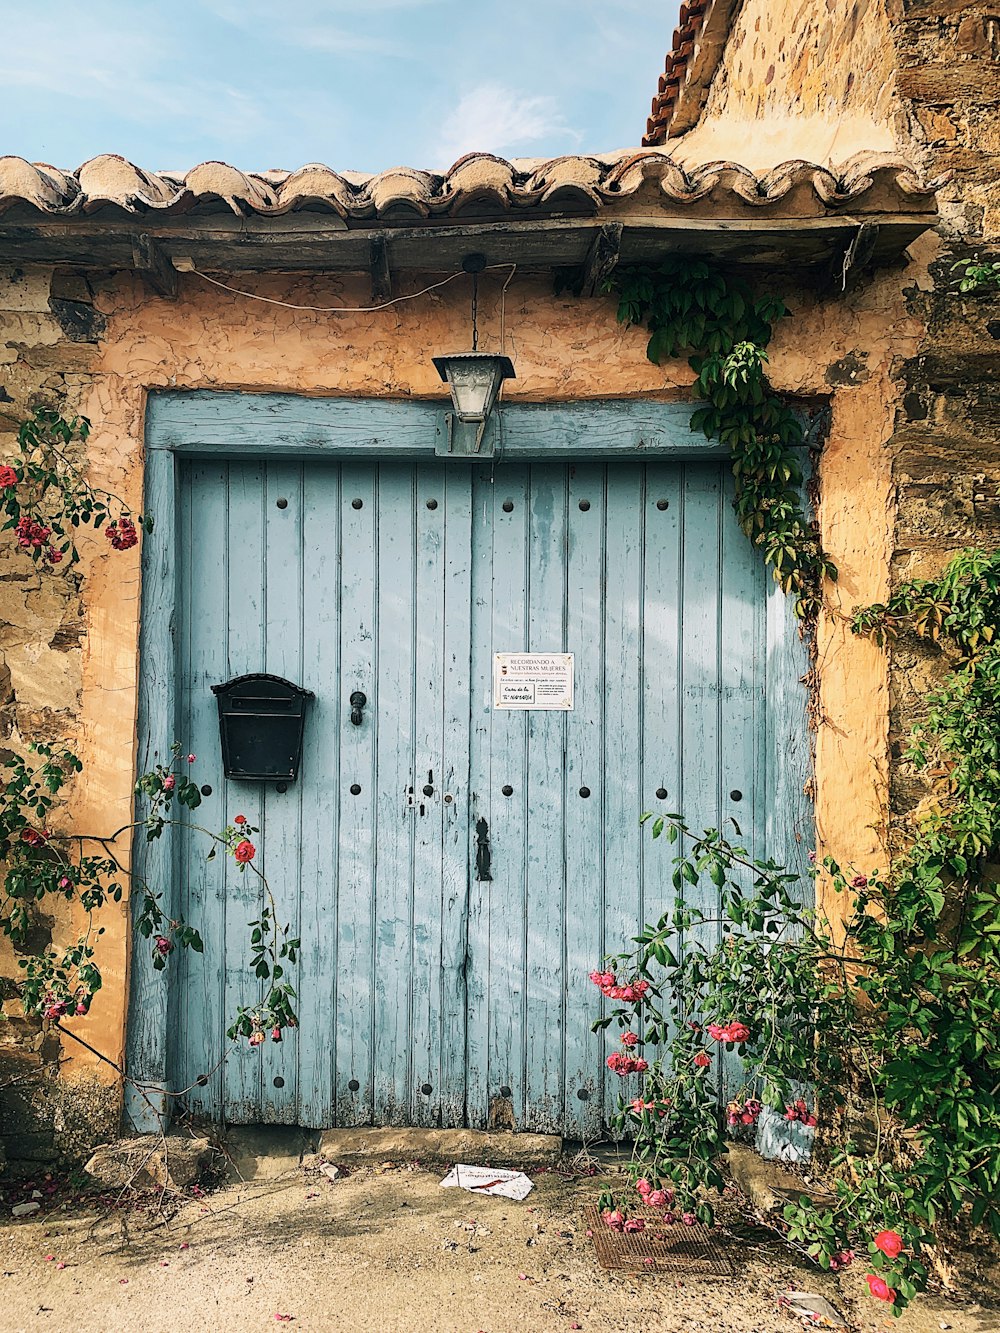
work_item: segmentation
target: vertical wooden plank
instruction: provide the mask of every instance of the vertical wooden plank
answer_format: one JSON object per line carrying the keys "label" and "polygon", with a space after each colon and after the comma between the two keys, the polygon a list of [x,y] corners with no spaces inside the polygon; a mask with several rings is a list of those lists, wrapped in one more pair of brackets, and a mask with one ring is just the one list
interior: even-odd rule
{"label": "vertical wooden plank", "polygon": [[[179,546],[173,456],[153,453],[147,456],[145,483],[145,512],[157,514],[156,531],[142,541],[142,603],[138,713],[138,773],[146,772],[159,760],[163,760],[177,732],[176,663],[173,629],[177,603],[177,553]],[[126,1058],[130,1077],[149,1086],[141,1092],[128,1083],[125,1090],[125,1121],[140,1132],[155,1132],[163,1127],[170,1109],[163,1094],[169,1085],[185,1086],[177,1081],[182,1053],[168,1043],[168,1003],[170,981],[153,968],[150,951],[137,942],[130,955],[130,987]],[[133,842],[133,860],[137,883],[143,879],[163,891],[162,908],[169,913],[174,910],[175,880],[175,838],[169,829],[160,839],[148,844],[140,833]],[[142,892],[131,896],[130,906],[133,922],[142,911]]]}
{"label": "vertical wooden plank", "polygon": [[[265,670],[300,685],[302,676],[304,575],[303,550],[303,475],[301,463],[272,461],[266,467],[264,492]],[[278,924],[294,939],[300,936],[301,848],[315,828],[315,798],[310,775],[300,768],[299,780],[280,793],[274,784],[261,784],[264,812],[261,835],[260,870],[267,878]],[[260,1049],[262,1082],[262,1115],[265,1123],[298,1123],[297,1077],[300,1034],[293,1030],[286,1032],[280,1044],[268,1039]],[[300,965],[284,963],[285,978],[298,987]],[[309,788],[308,806],[303,805],[303,785]],[[309,893],[316,893],[316,884],[309,884]]]}
{"label": "vertical wooden plank", "polygon": [[815,845],[814,811],[805,789],[807,777],[812,771],[812,742],[808,722],[808,691],[804,679],[809,671],[808,649],[801,637],[791,598],[768,578],[767,596],[766,705],[767,800],[766,809],[766,853],[803,878],[803,887],[810,899],[814,888],[808,877],[809,864],[808,855]]}
{"label": "vertical wooden plank", "polygon": [[[227,592],[228,662],[222,680],[261,669],[265,658],[264,628],[266,624],[264,466],[255,462],[231,463],[229,469],[227,560],[224,573]],[[260,1002],[262,987],[247,966],[252,921],[258,919],[263,900],[260,878],[250,870],[240,872],[229,855],[214,862],[222,870],[225,899],[225,952],[224,1027],[230,1023],[241,1006],[256,1006]],[[244,1038],[227,1060],[224,1087],[224,1114],[232,1123],[254,1123],[261,1117],[261,1048],[251,1048]],[[229,824],[239,812],[258,829],[263,827],[263,794],[259,784],[228,779],[219,824]],[[211,638],[211,630],[204,623],[193,632]]]}
{"label": "vertical wooden plank", "polygon": [[[178,737],[184,754],[193,753],[198,757],[190,772],[201,785],[211,787],[194,817],[196,823],[216,831],[225,825],[226,784],[222,765],[217,706],[211,687],[228,679],[228,617],[226,576],[210,579],[199,577],[196,566],[203,558],[213,570],[225,571],[228,559],[228,464],[191,462],[182,469],[183,585],[179,614],[181,671],[180,706],[182,732]],[[183,1086],[192,1086],[187,1102],[192,1108],[217,1117],[222,1107],[223,1070],[218,1067],[226,1045],[225,1031],[228,1021],[222,982],[225,951],[225,859],[223,853],[207,861],[209,846],[201,833],[179,832],[178,884],[185,919],[202,933],[204,955],[184,953],[178,988],[178,1029],[185,1056],[179,1070]],[[208,1075],[207,1085],[196,1082]]]}
{"label": "vertical wooden plank", "polygon": [[379,1122],[400,1125],[410,1123],[413,1077],[410,1041],[411,1007],[411,941],[413,930],[413,848],[415,812],[407,808],[407,793],[414,784],[414,697],[417,602],[415,559],[415,506],[420,502],[414,492],[414,468],[407,464],[382,463],[379,469],[377,542],[378,546],[378,650],[376,691],[385,724],[378,727],[376,756],[377,862],[377,912],[375,942],[375,996],[374,1075],[376,1117]]}
{"label": "vertical wooden plank", "polygon": [[[563,1118],[564,936],[566,873],[564,850],[566,815],[574,822],[579,800],[567,799],[565,787],[566,712],[527,712],[526,943],[526,1102],[524,1128],[537,1132],[560,1133]],[[567,470],[564,464],[531,464],[528,539],[528,566],[531,572],[528,614],[528,652],[566,652]]]}
{"label": "vertical wooden plank", "polygon": [[472,470],[445,468],[440,473],[444,494],[445,524],[443,726],[442,788],[444,792],[441,881],[441,1006],[439,1026],[440,1064],[439,1118],[443,1127],[460,1127],[466,1123],[466,1055],[468,1010],[466,984],[469,913],[470,775],[472,568]]}
{"label": "vertical wooden plank", "polygon": [[[642,658],[642,684],[643,808],[648,811],[679,812],[681,780],[680,771],[680,649],[682,640],[680,591],[682,506],[679,468],[661,463],[647,464],[643,510],[644,564]],[[653,841],[648,825],[641,834],[641,873],[644,923],[655,921],[672,906],[674,895],[672,883],[673,850],[666,840]]]}
{"label": "vertical wooden plank", "polygon": [[722,541],[720,630],[722,649],[720,656],[720,722],[722,739],[719,799],[726,837],[736,836],[731,820],[740,826],[743,843],[756,855],[762,848],[761,816],[767,803],[761,788],[763,751],[765,569],[759,553],[740,530],[731,506],[735,486],[728,468],[721,476],[720,512]]}
{"label": "vertical wooden plank", "polygon": [[299,1015],[298,1052],[299,1123],[307,1127],[326,1127],[334,1122],[335,994],[338,967],[337,882],[339,745],[341,730],[346,721],[340,691],[340,570],[339,566],[340,484],[339,466],[309,464],[304,473],[302,546],[304,557],[302,684],[317,695],[309,706],[304,737],[302,769],[301,914],[302,942],[299,970]]}
{"label": "vertical wooden plank", "polygon": [[[493,818],[492,743],[492,695],[494,527],[495,491],[494,468],[488,464],[472,473],[471,536],[471,653],[469,777],[467,802],[467,846],[464,869],[469,894],[466,954],[466,1117],[469,1127],[487,1128],[490,1096],[489,1039],[490,1028],[489,1013],[491,939],[491,882],[480,882],[475,875],[475,823],[482,816],[491,827]],[[501,469],[501,483],[508,469]]]}
{"label": "vertical wooden plank", "polygon": [[601,997],[587,975],[600,964],[605,948],[603,927],[606,868],[602,845],[603,822],[600,799],[580,800],[579,788],[586,784],[596,791],[604,755],[604,647],[606,468],[598,463],[571,468],[568,487],[567,651],[574,651],[574,710],[567,715],[565,774],[565,872],[566,886],[564,1094],[565,1135],[583,1140],[599,1136],[604,1122],[602,1057],[604,1038],[589,1029],[601,1011]]}
{"label": "vertical wooden plank", "polygon": [[[730,468],[720,468],[720,519],[722,546],[720,601],[720,723],[722,742],[720,749],[719,804],[724,836],[743,844],[756,856],[763,850],[763,830],[761,816],[769,798],[763,787],[764,735],[764,653],[765,569],[760,555],[739,528],[732,505],[735,487]],[[743,1062],[735,1051],[722,1053],[721,1090],[725,1101],[741,1089],[743,1078]],[[741,877],[749,888],[750,875]]]}
{"label": "vertical wooden plank", "polygon": [[[641,524],[637,519],[643,506],[643,478],[639,467],[608,466],[606,523],[605,694],[604,774],[588,784],[593,793],[590,799],[601,801],[604,825],[603,858],[616,872],[608,875],[605,902],[605,941],[611,951],[627,948],[640,927],[642,909],[639,878],[642,799],[640,683],[641,639],[641,606],[644,575]],[[620,1092],[620,1079],[606,1070],[607,1103],[612,1109]],[[617,1040],[616,1031],[608,1029],[607,1047]],[[581,804],[571,787],[569,800],[576,806]]]}
{"label": "vertical wooden plank", "polygon": [[413,1063],[409,1110],[412,1124],[438,1124],[441,1092],[442,853],[444,825],[443,746],[444,646],[445,630],[445,512],[440,503],[430,511],[425,500],[439,497],[444,479],[440,464],[419,464],[416,470],[415,569],[417,620],[414,672],[414,778],[419,804],[414,816],[413,910],[409,965],[411,977],[411,1044]]}
{"label": "vertical wooden plank", "polygon": [[[518,1129],[524,1124],[525,1099],[526,906],[525,901],[525,853],[528,807],[526,748],[527,718],[523,711],[491,711],[491,776],[489,834],[492,851],[492,881],[488,886],[490,906],[488,1092],[491,1103],[496,1099],[498,1123],[511,1116]],[[531,571],[528,565],[528,478],[526,465],[498,467],[493,493],[493,594],[491,651],[526,651],[528,631],[526,609],[530,594]],[[504,783],[514,788],[511,797],[500,794]]]}
{"label": "vertical wooden plank", "polygon": [[[375,852],[375,752],[382,708],[386,711],[385,725],[392,725],[396,701],[381,698],[374,672],[377,656],[376,477],[373,465],[355,461],[342,467],[341,550],[342,590],[340,704],[342,718],[339,793],[340,810],[337,1002],[337,1047],[336,1088],[337,1124],[358,1125],[371,1123],[373,1114],[374,964]],[[361,727],[349,724],[349,695],[359,689],[369,698]]]}

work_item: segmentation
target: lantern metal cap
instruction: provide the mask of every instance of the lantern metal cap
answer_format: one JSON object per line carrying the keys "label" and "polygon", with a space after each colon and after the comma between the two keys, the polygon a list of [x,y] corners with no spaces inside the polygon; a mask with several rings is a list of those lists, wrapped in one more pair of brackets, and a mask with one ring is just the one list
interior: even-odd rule
{"label": "lantern metal cap", "polygon": [[492,362],[499,368],[501,380],[517,378],[514,369],[511,359],[506,356],[475,351],[433,357],[432,360],[442,380],[447,382],[450,378],[447,368],[453,363]]}

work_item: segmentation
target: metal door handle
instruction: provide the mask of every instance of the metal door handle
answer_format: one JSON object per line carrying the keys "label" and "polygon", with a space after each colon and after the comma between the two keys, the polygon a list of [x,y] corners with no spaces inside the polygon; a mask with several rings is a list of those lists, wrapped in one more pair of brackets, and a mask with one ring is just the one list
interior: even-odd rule
{"label": "metal door handle", "polygon": [[476,822],[477,845],[476,850],[476,879],[480,882],[492,882],[491,867],[491,848],[489,838],[489,827],[485,818],[481,817]]}
{"label": "metal door handle", "polygon": [[363,710],[367,703],[367,697],[362,691],[354,691],[350,696],[349,701],[351,709],[350,719],[353,726],[358,726],[362,725],[363,717]]}

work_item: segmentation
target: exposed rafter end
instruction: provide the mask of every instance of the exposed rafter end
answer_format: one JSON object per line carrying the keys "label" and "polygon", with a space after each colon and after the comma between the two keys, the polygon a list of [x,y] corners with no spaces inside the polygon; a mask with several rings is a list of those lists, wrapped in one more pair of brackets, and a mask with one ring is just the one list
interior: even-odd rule
{"label": "exposed rafter end", "polygon": [[830,273],[830,285],[842,292],[847,290],[851,279],[856,277],[874,260],[880,229],[878,223],[871,221],[863,221],[844,250],[833,262]]}
{"label": "exposed rafter end", "polygon": [[373,305],[384,304],[392,299],[392,282],[388,256],[388,245],[384,236],[376,236],[371,240],[370,249],[371,297]]}
{"label": "exposed rafter end", "polygon": [[621,222],[609,222],[601,226],[590,247],[584,266],[581,294],[585,296],[593,296],[617,265],[619,261],[623,226]]}
{"label": "exposed rafter end", "polygon": [[147,234],[137,234],[132,236],[132,252],[134,268],[154,289],[161,296],[168,299],[175,299],[177,295],[177,273],[169,256],[157,240]]}

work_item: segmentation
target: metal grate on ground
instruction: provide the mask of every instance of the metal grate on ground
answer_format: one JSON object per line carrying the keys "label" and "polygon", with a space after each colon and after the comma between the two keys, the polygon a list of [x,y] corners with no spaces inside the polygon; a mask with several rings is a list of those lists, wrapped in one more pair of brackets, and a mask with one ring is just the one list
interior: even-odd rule
{"label": "metal grate on ground", "polygon": [[630,1215],[643,1219],[646,1224],[644,1231],[623,1233],[613,1231],[606,1225],[596,1205],[588,1205],[584,1210],[587,1227],[591,1230],[597,1260],[603,1268],[631,1273],[682,1272],[704,1276],[734,1277],[737,1270],[718,1235],[700,1222],[690,1226],[677,1222],[665,1226],[662,1212],[646,1209],[637,1210]]}

